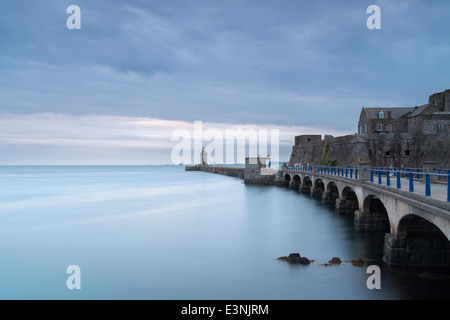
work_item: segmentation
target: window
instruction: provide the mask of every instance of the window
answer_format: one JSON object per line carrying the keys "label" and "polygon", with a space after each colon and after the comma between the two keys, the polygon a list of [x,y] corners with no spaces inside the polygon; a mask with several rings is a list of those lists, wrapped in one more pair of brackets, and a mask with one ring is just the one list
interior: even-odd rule
{"label": "window", "polygon": [[382,131],[383,129],[383,125],[382,124],[378,124],[378,131]]}
{"label": "window", "polygon": [[384,119],[384,113],[381,109],[381,111],[379,111],[378,116],[379,119]]}

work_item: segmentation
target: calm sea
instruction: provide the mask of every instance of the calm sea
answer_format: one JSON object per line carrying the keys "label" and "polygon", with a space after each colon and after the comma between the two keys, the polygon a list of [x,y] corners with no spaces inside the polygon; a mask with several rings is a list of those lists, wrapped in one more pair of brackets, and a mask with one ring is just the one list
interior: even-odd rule
{"label": "calm sea", "polygon": [[[366,284],[368,278],[367,265],[358,268],[347,261],[361,257],[376,265],[382,256],[383,234],[354,232],[352,217],[335,214],[333,209],[317,200],[286,188],[245,185],[240,179],[199,172],[185,172],[183,166],[2,166],[0,172],[0,299],[218,299],[223,300],[252,299],[449,299],[450,286],[442,281],[419,277],[416,272],[396,270],[381,265],[381,289],[369,290]],[[71,264],[79,267],[81,289],[69,290],[65,282],[72,275],[65,272]],[[295,252],[315,261],[308,265],[292,265],[276,258]],[[333,256],[345,261],[339,266],[324,266]]]}

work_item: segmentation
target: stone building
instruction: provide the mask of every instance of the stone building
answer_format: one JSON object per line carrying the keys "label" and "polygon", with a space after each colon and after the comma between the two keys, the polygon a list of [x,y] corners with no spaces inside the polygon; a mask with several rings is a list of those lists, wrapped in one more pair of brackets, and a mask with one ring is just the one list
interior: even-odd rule
{"label": "stone building", "polygon": [[389,167],[404,167],[421,168],[425,162],[435,162],[438,168],[450,168],[450,89],[443,92],[431,95],[427,104],[408,108],[362,108],[359,119],[357,134],[338,137],[326,136],[323,140],[320,135],[303,135],[295,137],[295,141],[290,158],[289,165],[302,164],[313,164],[348,166],[356,166],[360,162],[369,162],[372,166]]}
{"label": "stone building", "polygon": [[358,124],[358,134],[382,134],[388,132],[388,128],[391,122],[397,119],[401,119],[402,118],[409,113],[415,109],[413,108],[367,108],[363,107],[360,116]]}

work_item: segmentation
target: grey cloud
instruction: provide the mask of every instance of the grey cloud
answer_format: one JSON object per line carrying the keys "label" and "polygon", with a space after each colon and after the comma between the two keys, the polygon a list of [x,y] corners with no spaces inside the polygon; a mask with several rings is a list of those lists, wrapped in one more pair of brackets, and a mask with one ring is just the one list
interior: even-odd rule
{"label": "grey cloud", "polygon": [[25,114],[47,112],[75,114],[100,114],[140,116],[189,121],[199,120],[235,123],[256,122],[328,127],[352,133],[361,107],[375,104],[408,106],[425,103],[429,94],[445,89],[449,74],[448,55],[449,21],[444,14],[450,6],[446,0],[431,4],[425,1],[377,1],[382,8],[383,30],[372,32],[365,27],[366,9],[373,1],[360,1],[236,0],[98,1],[76,0],[82,11],[82,31],[70,31],[65,28],[66,8],[75,1],[41,0],[26,2],[6,0],[0,3],[0,96],[0,112]]}

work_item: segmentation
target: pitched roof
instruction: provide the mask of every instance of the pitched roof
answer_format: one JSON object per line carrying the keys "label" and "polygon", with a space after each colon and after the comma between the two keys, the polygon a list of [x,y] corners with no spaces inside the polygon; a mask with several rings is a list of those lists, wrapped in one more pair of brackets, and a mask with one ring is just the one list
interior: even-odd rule
{"label": "pitched roof", "polygon": [[364,108],[366,112],[368,120],[369,119],[379,118],[378,117],[378,112],[382,110],[385,114],[385,118],[387,116],[387,112],[390,111],[391,113],[391,118],[393,119],[398,118],[404,115],[409,112],[414,111],[414,108],[408,107],[403,107],[399,108]]}
{"label": "pitched roof", "polygon": [[419,115],[426,110],[429,105],[430,104],[427,104],[420,106],[413,111],[409,116],[410,117],[415,117]]}

